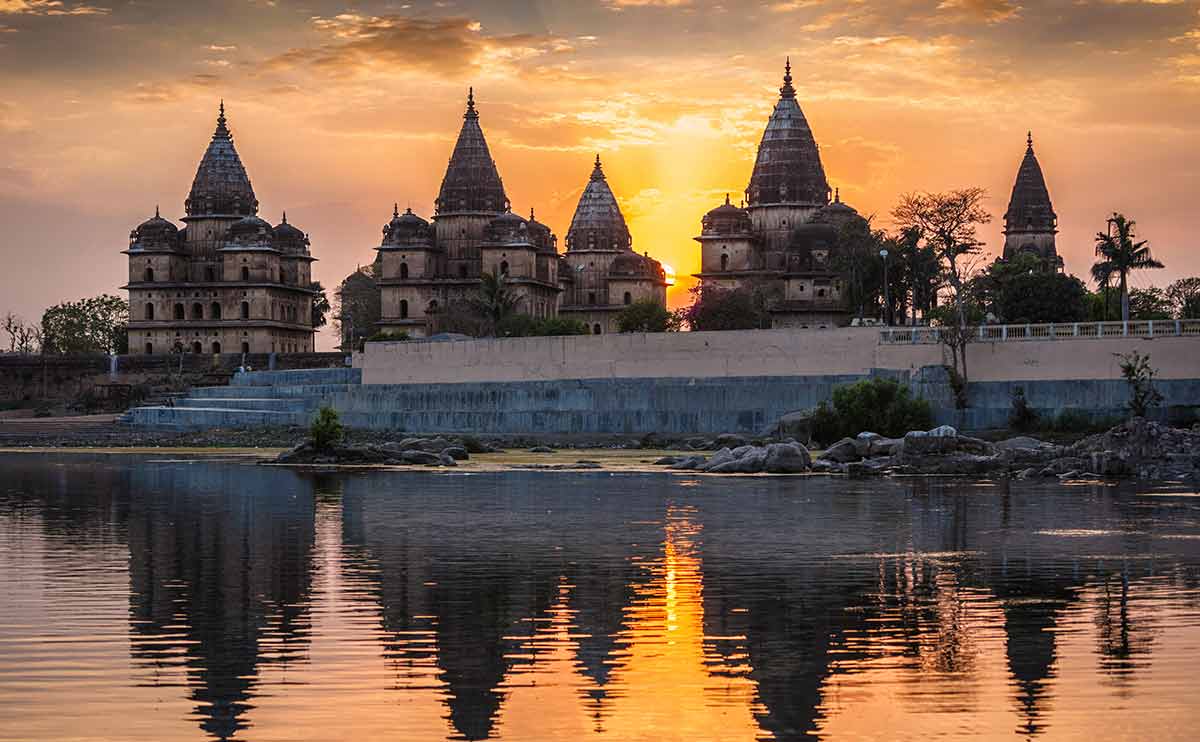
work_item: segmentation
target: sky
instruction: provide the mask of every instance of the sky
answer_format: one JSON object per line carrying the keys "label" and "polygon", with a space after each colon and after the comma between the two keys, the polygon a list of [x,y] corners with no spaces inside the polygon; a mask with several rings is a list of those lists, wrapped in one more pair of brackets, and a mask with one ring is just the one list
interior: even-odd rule
{"label": "sky", "polygon": [[[276,223],[283,212],[311,236],[316,278],[329,287],[372,259],[394,202],[428,218],[459,127],[468,86],[474,86],[481,122],[515,212],[535,211],[563,239],[597,152],[629,222],[636,249],[660,259],[681,275],[669,302],[686,303],[687,275],[699,268],[699,218],[729,193],[740,199],[789,54],[799,98],[819,144],[828,179],[846,201],[884,228],[901,193],[983,186],[995,221],[980,232],[993,254],[1002,246],[1002,218],[1030,129],[1060,220],[1059,248],[1069,272],[1085,276],[1092,261],[1094,235],[1114,210],[1127,214],[1167,268],[1134,276],[1133,286],[1161,285],[1200,272],[1200,247],[1193,221],[1200,197],[1200,0],[782,0],[764,3],[704,0],[475,0],[335,2],[331,0],[0,0],[0,308],[35,320],[49,304],[117,290],[125,281],[128,232],[160,207],[176,223],[223,98],[231,128],[266,218]],[[317,346],[335,343],[326,330]]]}

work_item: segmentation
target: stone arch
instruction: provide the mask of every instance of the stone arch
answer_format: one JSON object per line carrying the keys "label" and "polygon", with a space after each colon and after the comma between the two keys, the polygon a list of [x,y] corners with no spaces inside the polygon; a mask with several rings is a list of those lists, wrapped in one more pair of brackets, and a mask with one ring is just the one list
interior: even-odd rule
{"label": "stone arch", "polygon": [[250,306],[249,302],[243,301],[240,306],[242,319],[250,319]]}
{"label": "stone arch", "polygon": [[399,314],[401,319],[408,319],[409,308],[408,301],[405,299],[401,299],[399,307]]}

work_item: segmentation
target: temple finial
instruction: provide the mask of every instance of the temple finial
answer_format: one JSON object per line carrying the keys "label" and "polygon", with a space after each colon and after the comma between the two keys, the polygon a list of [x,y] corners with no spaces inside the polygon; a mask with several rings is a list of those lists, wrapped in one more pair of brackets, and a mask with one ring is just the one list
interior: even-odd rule
{"label": "temple finial", "polygon": [[785,65],[784,85],[780,89],[781,98],[795,98],[795,90],[792,83],[790,55],[786,58]]}
{"label": "temple finial", "polygon": [[224,103],[222,98],[219,105],[219,113],[217,121],[217,126],[213,137],[223,137],[228,138],[230,135],[227,125]]}
{"label": "temple finial", "polygon": [[158,204],[156,204],[156,210],[155,217],[157,218],[161,218],[160,215],[160,209]]}
{"label": "temple finial", "polygon": [[602,168],[600,156],[598,153],[595,158],[593,173],[591,176],[591,180],[602,180],[605,178]]}
{"label": "temple finial", "polygon": [[534,222],[535,218],[535,214],[534,207],[531,206],[530,211],[530,216],[529,220]]}
{"label": "temple finial", "polygon": [[1033,139],[1031,130],[1029,130],[1027,136],[1027,148],[1032,150]]}
{"label": "temple finial", "polygon": [[730,205],[730,194],[727,192],[725,195],[725,205]]}
{"label": "temple finial", "polygon": [[467,107],[466,116],[477,116],[477,112],[475,106],[475,102],[473,92],[473,86],[469,88]]}
{"label": "temple finial", "polygon": [[835,189],[835,203],[840,203],[840,187],[836,188]]}
{"label": "temple finial", "polygon": [[395,218],[399,218],[398,203],[397,201],[395,204],[394,202],[394,208],[393,217]]}
{"label": "temple finial", "polygon": [[287,224],[287,217],[286,210],[284,210],[282,214],[282,224]]}

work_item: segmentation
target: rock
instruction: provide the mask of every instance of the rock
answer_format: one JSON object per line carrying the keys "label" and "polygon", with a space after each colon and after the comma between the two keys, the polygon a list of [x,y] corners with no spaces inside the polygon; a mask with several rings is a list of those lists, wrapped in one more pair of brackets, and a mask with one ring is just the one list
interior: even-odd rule
{"label": "rock", "polygon": [[716,437],[711,446],[712,449],[717,450],[724,448],[728,448],[732,449],[744,446],[748,444],[747,438],[741,435],[735,434],[723,434]]}
{"label": "rock", "polygon": [[529,449],[529,453],[538,453],[540,454],[555,453],[555,449],[545,446],[536,446]]}
{"label": "rock", "polygon": [[785,474],[806,472],[811,468],[812,462],[808,450],[799,444],[778,443],[767,446],[763,469],[767,472]]}
{"label": "rock", "polygon": [[683,460],[679,457],[673,456],[665,456],[653,461],[653,465],[668,466],[676,464]]}
{"label": "rock", "polygon": [[816,473],[844,473],[845,469],[848,465],[835,462],[822,458],[812,461],[812,471]]}
{"label": "rock", "polygon": [[867,455],[872,458],[883,456],[892,456],[897,454],[902,443],[902,439],[895,439],[881,437],[870,440],[870,447]]}
{"label": "rock", "polygon": [[778,436],[790,436],[806,444],[811,443],[812,437],[812,426],[813,416],[811,411],[798,411],[782,415],[769,432]]}
{"label": "rock", "polygon": [[458,444],[470,454],[491,453],[492,447],[484,443],[472,436],[463,436],[458,439]]}
{"label": "rock", "polygon": [[688,448],[692,450],[705,451],[711,450],[713,446],[713,442],[711,439],[695,437],[687,439],[686,444]]}
{"label": "rock", "polygon": [[709,471],[714,467],[736,460],[729,448],[722,448],[715,453],[702,467],[698,467],[700,470]]}
{"label": "rock", "polygon": [[733,449],[731,453],[736,460],[757,449],[752,445],[744,445]]}
{"label": "rock", "polygon": [[859,460],[863,457],[858,452],[854,439],[844,438],[831,446],[824,452],[823,458],[840,463],[846,463]]}
{"label": "rock", "polygon": [[706,457],[697,455],[686,457],[667,467],[673,470],[690,470],[701,469],[706,465],[707,461]]}
{"label": "rock", "polygon": [[452,458],[457,461],[465,460],[469,460],[469,451],[464,447],[455,445],[451,445],[442,450],[441,454],[450,456]]}
{"label": "rock", "polygon": [[455,467],[458,465],[456,459],[448,453],[444,452],[439,455],[439,465],[446,467]]}
{"label": "rock", "polygon": [[996,449],[1001,451],[1010,450],[1036,450],[1049,445],[1039,440],[1026,436],[1016,436],[993,444]]}
{"label": "rock", "polygon": [[737,458],[706,469],[711,473],[757,473],[763,471],[767,456],[767,450],[762,448],[754,448]]}
{"label": "rock", "polygon": [[866,440],[878,439],[884,437],[879,434],[873,432],[865,431],[859,433],[856,437],[857,439]]}
{"label": "rock", "polygon": [[1032,468],[1027,468],[1016,473],[1015,478],[1024,480],[1032,478],[1038,475],[1038,469],[1030,467]]}
{"label": "rock", "polygon": [[423,465],[436,465],[440,463],[440,455],[420,450],[407,450],[402,452],[401,456],[401,460],[408,464]]}
{"label": "rock", "polygon": [[307,442],[298,445],[278,455],[276,459],[276,463],[299,463],[303,460],[311,459],[313,452],[313,447],[311,443]]}

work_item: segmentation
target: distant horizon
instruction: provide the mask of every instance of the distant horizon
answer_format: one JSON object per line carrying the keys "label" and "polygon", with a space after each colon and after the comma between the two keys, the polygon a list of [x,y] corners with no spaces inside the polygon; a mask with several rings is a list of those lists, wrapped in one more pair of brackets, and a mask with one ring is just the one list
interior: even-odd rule
{"label": "distant horizon", "polygon": [[[102,293],[123,294],[127,233],[159,209],[176,223],[223,98],[231,129],[266,219],[277,224],[282,213],[312,237],[315,276],[330,292],[357,267],[369,264],[394,203],[429,218],[472,85],[481,123],[515,213],[535,212],[562,239],[597,152],[633,234],[633,248],[673,267],[678,279],[668,298],[673,307],[685,302],[699,259],[700,216],[730,197],[740,202],[790,53],[799,101],[813,129],[831,187],[880,228],[903,192],[986,187],[993,221],[979,232],[991,257],[1002,249],[1003,216],[1030,129],[1059,220],[1058,249],[1070,273],[1089,281],[1095,235],[1115,210],[1131,218],[1167,269],[1134,274],[1133,287],[1160,286],[1200,272],[1191,219],[1200,175],[1200,0],[1160,3],[1095,0],[1070,6],[1009,0],[838,4],[819,0],[735,13],[707,0],[597,0],[570,4],[458,2],[453,5],[314,2],[305,8],[226,0],[144,7],[128,3],[24,0],[0,5],[0,53],[7,96],[0,98],[0,214],[9,269],[0,281],[0,309],[36,321],[48,305]],[[318,349],[330,349],[338,341],[328,326],[318,334]]]}

